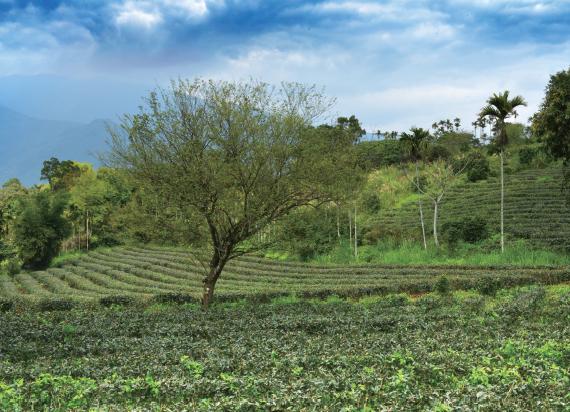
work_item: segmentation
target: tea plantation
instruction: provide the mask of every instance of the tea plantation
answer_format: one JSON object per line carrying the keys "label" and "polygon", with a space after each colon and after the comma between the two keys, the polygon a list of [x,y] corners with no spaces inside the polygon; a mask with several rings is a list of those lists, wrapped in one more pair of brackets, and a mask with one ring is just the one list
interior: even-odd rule
{"label": "tea plantation", "polygon": [[118,410],[209,411],[229,410],[252,411],[312,410],[344,411],[569,411],[570,405],[570,290],[569,286],[534,286],[503,290],[494,298],[472,292],[428,294],[412,301],[406,294],[362,299],[357,303],[331,298],[324,301],[281,298],[267,304],[221,303],[204,312],[195,305],[153,305],[145,308],[117,306],[107,308],[83,306],[67,311],[8,311],[0,315],[0,409],[7,411]]}
{"label": "tea plantation", "polygon": [[218,284],[216,304],[205,312],[199,306],[202,267],[183,249],[159,247],[123,247],[95,250],[47,270],[0,277],[0,411],[123,410],[260,410],[380,410],[433,411],[476,410],[566,411],[570,406],[570,269],[558,266],[527,267],[417,266],[364,265],[356,266],[314,265],[244,257],[230,263]]}
{"label": "tea plantation", "polygon": [[[505,233],[513,239],[524,239],[528,244],[538,248],[570,250],[570,210],[560,187],[562,170],[553,167],[544,169],[533,169],[505,175]],[[465,183],[451,189],[442,202],[439,218],[442,226],[446,221],[463,217],[480,216],[493,227],[494,232],[499,232],[500,212],[500,184],[498,178],[490,178],[476,183]],[[383,231],[390,233],[399,233],[403,231],[403,235],[417,237],[421,235],[418,216],[417,201],[405,203],[401,208],[382,210],[374,220],[376,225]],[[432,227],[433,209],[429,202],[424,202],[426,227]]]}
{"label": "tea plantation", "polygon": [[[216,300],[223,301],[245,299],[262,302],[278,296],[293,294],[303,298],[325,298],[331,295],[355,298],[364,296],[399,292],[420,293],[432,291],[439,278],[444,276],[448,279],[451,289],[494,288],[530,284],[554,284],[570,280],[570,270],[566,267],[553,266],[531,267],[502,266],[488,267],[456,266],[347,265],[314,265],[291,262],[281,262],[254,257],[243,257],[229,263],[217,285]],[[203,267],[184,249],[157,247],[123,247],[98,250],[44,271],[21,273],[14,276],[0,276],[0,297],[4,306],[35,305],[46,307],[62,305],[67,307],[82,303],[102,304],[148,302],[174,302],[181,303],[198,302],[202,289]]]}

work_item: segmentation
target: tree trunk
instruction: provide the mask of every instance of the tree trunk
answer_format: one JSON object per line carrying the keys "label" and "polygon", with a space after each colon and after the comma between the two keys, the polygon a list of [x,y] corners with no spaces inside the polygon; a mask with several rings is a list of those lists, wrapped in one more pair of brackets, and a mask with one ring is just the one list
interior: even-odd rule
{"label": "tree trunk", "polygon": [[352,219],[350,209],[349,207],[348,214],[349,233],[349,244],[351,251],[353,246],[352,241]]}
{"label": "tree trunk", "polygon": [[225,263],[220,261],[215,267],[211,267],[207,277],[204,278],[203,283],[204,287],[203,291],[202,304],[203,309],[207,309],[211,303],[213,299],[214,291],[216,283],[223,269]]}
{"label": "tree trunk", "polygon": [[[423,215],[423,209],[421,199],[419,199],[418,202],[419,205],[420,219],[422,231],[424,249],[426,250],[427,248],[427,244],[426,237],[424,220]],[[416,181],[418,188],[418,193],[420,184],[419,179],[419,175],[418,164],[416,160],[415,164],[416,176]]]}
{"label": "tree trunk", "polygon": [[501,200],[500,221],[501,241],[501,252],[504,253],[504,157],[502,148],[500,152],[501,184]]}
{"label": "tree trunk", "polygon": [[358,252],[357,233],[357,222],[356,224],[357,218],[357,210],[355,205],[354,212],[354,224],[353,222],[354,230],[354,254],[355,258],[358,258]]}
{"label": "tree trunk", "polygon": [[90,212],[86,211],[86,250],[89,251],[89,213]]}
{"label": "tree trunk", "polygon": [[434,200],[434,211],[433,226],[433,230],[434,242],[436,247],[439,247],[438,234],[437,229],[438,209],[439,200]]}
{"label": "tree trunk", "polygon": [[338,204],[337,205],[337,237],[340,245],[341,241],[340,222],[340,208]]}

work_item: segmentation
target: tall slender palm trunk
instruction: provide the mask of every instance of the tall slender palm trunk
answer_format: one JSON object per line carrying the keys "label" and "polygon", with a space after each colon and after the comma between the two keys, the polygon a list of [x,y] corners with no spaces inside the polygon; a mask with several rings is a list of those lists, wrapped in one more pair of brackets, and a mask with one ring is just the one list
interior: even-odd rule
{"label": "tall slender palm trunk", "polygon": [[501,191],[501,202],[500,219],[501,241],[501,252],[504,253],[504,156],[502,148],[500,154],[500,159]]}
{"label": "tall slender palm trunk", "polygon": [[434,207],[433,228],[433,232],[434,242],[436,247],[439,247],[438,233],[437,228],[438,214],[438,210],[439,200],[435,200],[433,201]]}
{"label": "tall slender palm trunk", "polygon": [[[420,219],[422,231],[424,249],[427,249],[426,235],[425,228],[423,213],[423,208],[421,199],[419,199],[418,202],[419,205]],[[416,181],[418,188],[420,184],[419,179],[419,174],[418,163],[419,162],[415,161]]]}

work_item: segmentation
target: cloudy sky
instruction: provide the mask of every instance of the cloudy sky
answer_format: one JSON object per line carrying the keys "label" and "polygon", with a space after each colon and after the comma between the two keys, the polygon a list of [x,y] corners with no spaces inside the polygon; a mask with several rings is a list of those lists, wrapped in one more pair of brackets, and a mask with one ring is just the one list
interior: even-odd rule
{"label": "cloudy sky", "polygon": [[427,127],[435,120],[459,116],[468,125],[491,92],[508,89],[527,98],[530,107],[520,112],[524,121],[540,103],[549,75],[570,66],[570,0],[438,0],[426,1],[390,0],[381,1],[221,0],[116,0],[34,1],[0,0],[0,104],[32,116],[55,119],[88,121],[97,118],[115,118],[122,113],[136,110],[142,95],[155,86],[167,84],[171,78],[259,79],[274,83],[286,80],[322,85],[338,101],[331,114],[356,114],[369,130],[406,129],[413,125]]}

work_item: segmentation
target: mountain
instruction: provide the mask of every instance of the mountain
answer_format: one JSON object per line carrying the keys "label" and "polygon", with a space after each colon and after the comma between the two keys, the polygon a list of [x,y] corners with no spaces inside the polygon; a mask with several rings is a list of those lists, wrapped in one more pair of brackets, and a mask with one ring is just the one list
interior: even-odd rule
{"label": "mountain", "polygon": [[97,154],[107,149],[106,141],[108,134],[106,130],[106,120],[95,120],[89,123],[85,123],[39,119],[25,115],[7,108],[0,106],[0,184],[11,178],[16,177],[25,185],[40,183],[40,174],[43,161],[53,157],[63,160],[69,159],[84,162],[88,162],[98,165]]}

